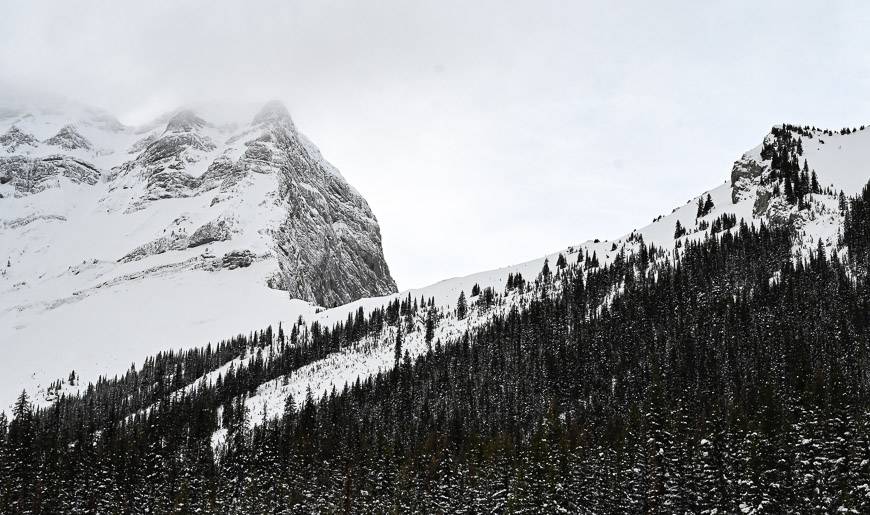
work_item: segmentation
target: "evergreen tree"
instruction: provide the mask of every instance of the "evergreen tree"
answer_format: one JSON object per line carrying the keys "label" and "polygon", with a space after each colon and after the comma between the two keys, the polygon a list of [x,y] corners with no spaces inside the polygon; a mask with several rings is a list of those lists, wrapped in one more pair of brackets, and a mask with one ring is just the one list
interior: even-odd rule
{"label": "evergreen tree", "polygon": [[436,325],[436,314],[435,310],[430,308],[427,312],[426,322],[425,329],[425,341],[427,345],[427,349],[431,351],[431,344],[434,338],[434,334]]}
{"label": "evergreen tree", "polygon": [[394,367],[398,368],[400,361],[402,357],[402,330],[400,324],[397,328],[394,343]]}
{"label": "evergreen tree", "polygon": [[13,407],[13,420],[9,423],[7,448],[8,452],[7,464],[9,492],[8,505],[11,512],[22,513],[31,511],[31,504],[33,499],[35,474],[34,462],[36,456],[34,450],[34,424],[32,407],[26,391],[22,391]]}
{"label": "evergreen tree", "polygon": [[788,176],[785,180],[785,184],[784,191],[786,198],[787,202],[794,205],[797,201],[797,196],[794,190],[791,179]]}
{"label": "evergreen tree", "polygon": [[461,320],[465,318],[467,314],[467,303],[464,291],[461,291],[457,301],[457,305],[456,310],[457,314],[457,318]]}

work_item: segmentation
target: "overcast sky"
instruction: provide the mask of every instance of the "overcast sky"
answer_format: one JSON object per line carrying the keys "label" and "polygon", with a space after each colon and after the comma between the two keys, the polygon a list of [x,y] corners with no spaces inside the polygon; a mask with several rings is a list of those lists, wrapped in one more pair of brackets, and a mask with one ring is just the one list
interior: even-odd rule
{"label": "overcast sky", "polygon": [[209,2],[8,2],[0,15],[0,82],[3,88],[59,94],[109,110],[126,123],[141,123],[179,105],[195,102],[259,102],[278,97],[286,102],[297,124],[369,202],[380,222],[386,258],[401,289],[531,259],[589,238],[615,238],[728,179],[731,163],[744,151],[758,144],[771,125],[783,121],[837,128],[870,122],[870,12],[864,3],[808,2],[542,2],[395,1]]}

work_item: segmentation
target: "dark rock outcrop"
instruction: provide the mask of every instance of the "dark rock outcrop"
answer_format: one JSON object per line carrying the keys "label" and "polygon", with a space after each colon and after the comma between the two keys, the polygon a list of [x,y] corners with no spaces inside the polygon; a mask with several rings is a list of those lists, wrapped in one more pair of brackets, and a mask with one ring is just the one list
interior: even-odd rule
{"label": "dark rock outcrop", "polygon": [[12,182],[17,194],[33,194],[57,185],[58,178],[64,177],[74,183],[92,185],[97,184],[102,174],[94,165],[78,159],[62,155],[54,155],[41,158],[32,158],[24,156],[0,157],[0,177],[4,183]]}
{"label": "dark rock outcrop", "polygon": [[226,253],[222,258],[222,266],[225,268],[232,269],[250,266],[256,258],[250,250],[238,250]]}
{"label": "dark rock outcrop", "polygon": [[752,157],[748,155],[744,155],[734,163],[731,173],[732,199],[732,203],[737,203],[741,194],[745,192],[751,185],[757,184],[766,168],[764,164],[757,161]]}
{"label": "dark rock outcrop", "polygon": [[93,149],[91,142],[79,133],[75,126],[71,125],[66,125],[54,136],[46,140],[45,143],[51,145],[59,147],[65,150],[74,150],[78,149],[89,150]]}
{"label": "dark rock outcrop", "polygon": [[0,136],[0,147],[4,148],[9,153],[16,152],[20,147],[25,146],[36,147],[39,142],[33,135],[24,132],[15,126],[12,126],[8,131]]}
{"label": "dark rock outcrop", "polygon": [[191,235],[188,242],[188,247],[195,247],[217,241],[226,241],[230,239],[232,234],[231,225],[226,219],[219,219],[204,224],[194,231]]}

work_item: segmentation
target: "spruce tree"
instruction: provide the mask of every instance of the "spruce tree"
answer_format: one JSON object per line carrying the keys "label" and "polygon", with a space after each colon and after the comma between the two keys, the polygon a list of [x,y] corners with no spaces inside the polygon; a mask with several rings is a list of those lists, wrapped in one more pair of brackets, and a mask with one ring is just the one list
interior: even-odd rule
{"label": "spruce tree", "polygon": [[467,303],[464,291],[461,291],[457,301],[456,311],[457,313],[457,318],[461,320],[465,318],[467,314],[467,308],[468,310]]}
{"label": "spruce tree", "polygon": [[708,193],[703,209],[704,209],[704,216],[705,216],[711,212],[714,207],[714,203],[713,203],[711,195]]}
{"label": "spruce tree", "polygon": [[426,322],[425,327],[425,341],[427,345],[427,350],[431,350],[431,343],[434,338],[434,334],[436,325],[436,316],[434,308],[430,308],[427,312]]}
{"label": "spruce tree", "polygon": [[394,344],[394,367],[398,369],[402,356],[402,343],[403,345],[402,336],[402,330],[401,325],[399,325],[396,332]]}

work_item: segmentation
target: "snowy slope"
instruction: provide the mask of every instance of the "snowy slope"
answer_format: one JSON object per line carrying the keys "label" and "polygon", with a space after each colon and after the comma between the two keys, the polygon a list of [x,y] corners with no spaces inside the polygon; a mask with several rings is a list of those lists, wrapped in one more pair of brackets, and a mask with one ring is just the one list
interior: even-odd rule
{"label": "snowy slope", "polygon": [[835,131],[828,135],[821,130],[811,130],[813,138],[801,137],[804,153],[803,157],[808,161],[810,167],[816,171],[822,186],[832,185],[838,190],[842,190],[848,195],[853,195],[861,192],[862,188],[866,185],[870,176],[870,129],[858,130],[847,134]]}

